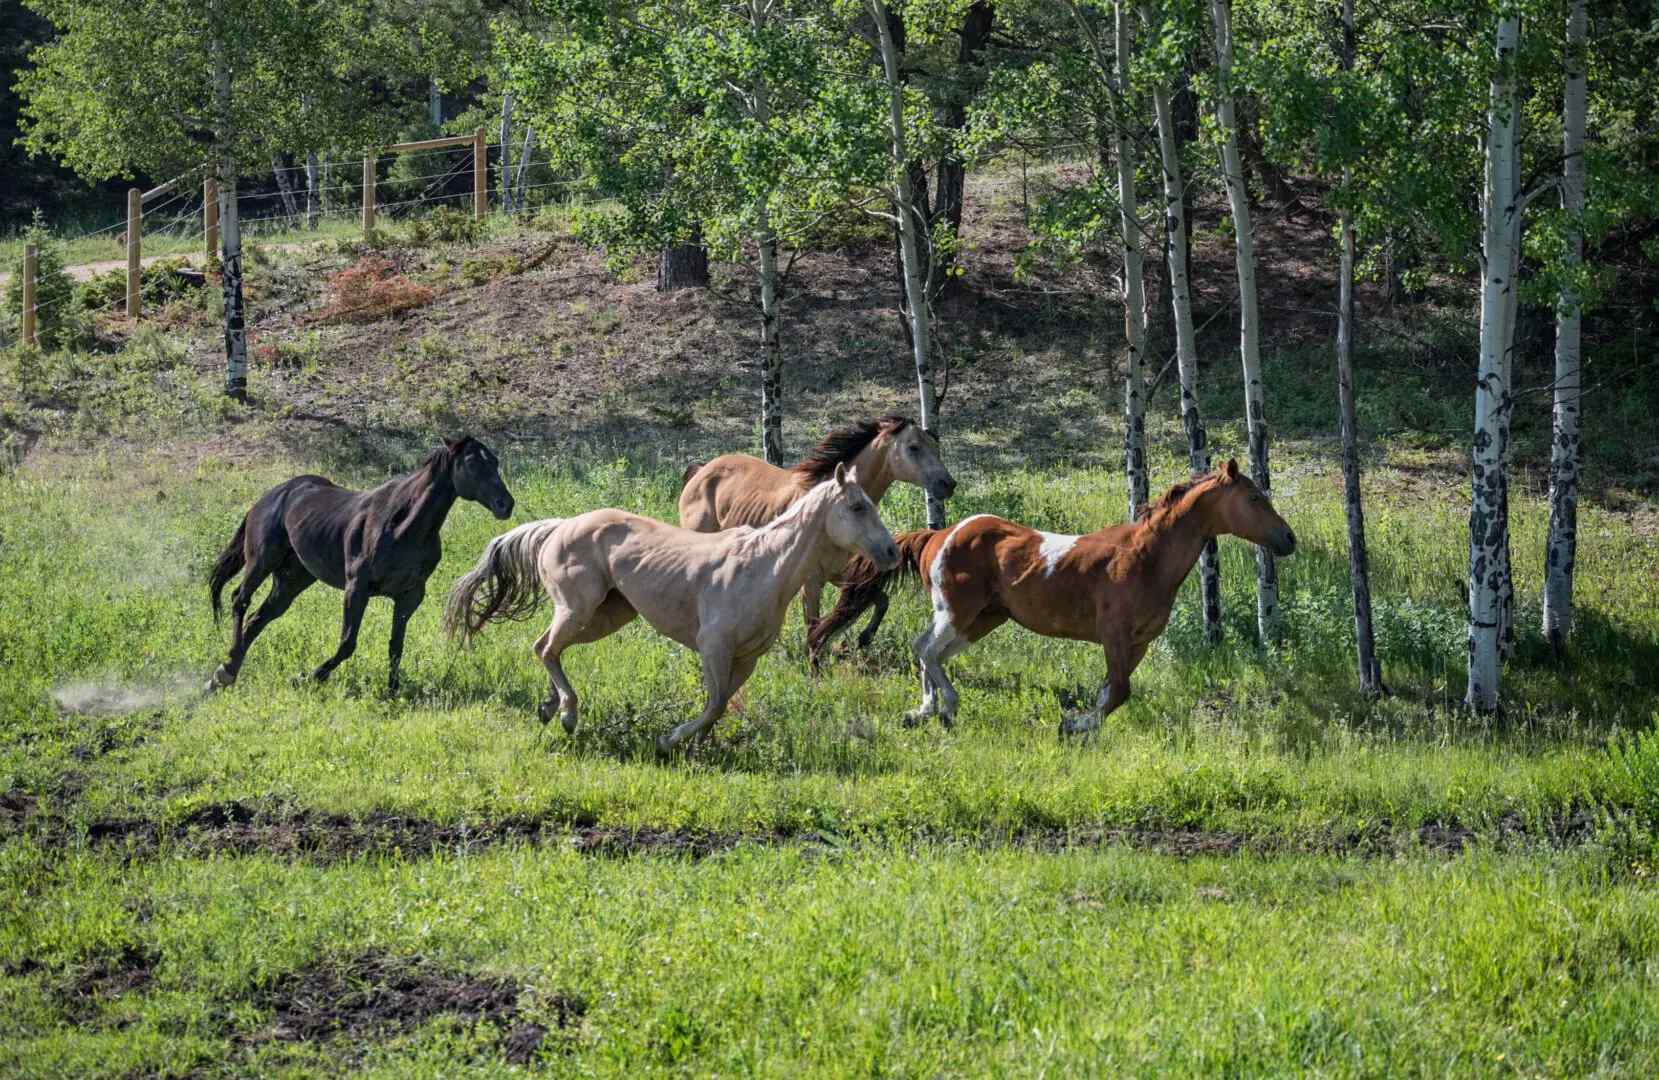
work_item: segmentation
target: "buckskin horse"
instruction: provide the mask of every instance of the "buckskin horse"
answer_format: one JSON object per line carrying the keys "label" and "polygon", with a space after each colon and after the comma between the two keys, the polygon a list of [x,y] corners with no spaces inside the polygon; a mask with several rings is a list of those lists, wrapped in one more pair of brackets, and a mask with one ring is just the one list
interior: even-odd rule
{"label": "buckskin horse", "polygon": [[567,734],[576,732],[578,699],[559,661],[567,647],[600,641],[642,615],[657,632],[699,653],[708,703],[699,718],[681,724],[658,740],[658,751],[666,755],[691,735],[705,736],[777,638],[791,600],[811,570],[832,556],[842,566],[856,551],[878,570],[896,566],[899,556],[893,540],[852,470],[837,465],[831,478],[815,486],[780,516],[760,527],[741,526],[716,533],[697,533],[617,509],[601,509],[568,519],[549,519],[523,525],[491,541],[476,566],[453,586],[445,612],[448,633],[468,641],[491,622],[529,617],[545,595],[556,606],[549,628],[533,646],[549,673],[551,691],[538,713],[545,724],[556,708]]}
{"label": "buckskin horse", "polygon": [[[350,491],[317,474],[297,476],[269,490],[255,502],[214,564],[209,584],[215,620],[220,616],[222,590],[239,572],[246,571],[232,598],[233,632],[229,655],[208,680],[209,692],[234,684],[250,644],[318,579],[345,592],[341,637],[335,653],[311,673],[312,680],[323,681],[354,652],[361,621],[371,596],[390,596],[395,604],[389,647],[389,692],[396,693],[406,625],[424,598],[426,581],[441,559],[440,529],[458,497],[484,505],[499,519],[510,517],[515,501],[500,477],[497,456],[480,441],[464,435],[430,452],[413,472],[390,480],[368,492]],[[245,619],[254,595],[268,576],[272,588],[250,622]]]}
{"label": "buckskin horse", "polygon": [[[712,532],[740,525],[759,526],[777,517],[843,464],[855,469],[864,492],[877,507],[893,482],[913,483],[942,501],[951,497],[957,483],[943,462],[936,438],[905,417],[890,415],[832,430],[802,461],[787,470],[745,454],[729,454],[686,468],[679,503],[680,526],[700,532]],[[820,617],[822,587],[842,575],[847,562],[830,552],[822,564],[812,567],[802,587],[803,614],[809,631]],[[858,641],[867,648],[886,612],[886,594],[879,594],[873,605],[878,609]],[[819,664],[816,651],[809,654],[815,670]]]}
{"label": "buckskin horse", "polygon": [[1010,619],[1039,635],[1096,642],[1103,646],[1108,675],[1093,709],[1060,722],[1060,735],[1092,732],[1130,697],[1130,678],[1151,643],[1164,631],[1178,590],[1210,538],[1234,534],[1284,557],[1295,552],[1296,536],[1265,495],[1230,459],[1222,468],[1191,483],[1174,486],[1133,523],[1112,526],[1084,536],[1049,534],[987,514],[975,515],[945,529],[910,532],[897,537],[901,564],[891,571],[854,559],[834,610],[812,629],[813,648],[819,648],[875,601],[894,573],[915,572],[932,596],[932,623],[913,643],[922,671],[922,703],[904,718],[908,727],[935,713],[948,728],[957,713],[958,695],[944,671],[944,663]]}

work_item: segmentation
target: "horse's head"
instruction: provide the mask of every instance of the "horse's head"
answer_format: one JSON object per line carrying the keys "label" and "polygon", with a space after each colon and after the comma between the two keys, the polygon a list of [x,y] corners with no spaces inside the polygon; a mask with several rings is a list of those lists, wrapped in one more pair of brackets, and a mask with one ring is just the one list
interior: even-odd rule
{"label": "horse's head", "polygon": [[1217,532],[1235,535],[1266,548],[1280,557],[1292,555],[1296,548],[1295,534],[1287,522],[1275,509],[1266,494],[1246,475],[1240,472],[1236,459],[1229,459],[1217,472],[1217,497],[1213,505]]}
{"label": "horse's head", "polygon": [[914,422],[906,422],[889,428],[879,437],[886,454],[889,468],[895,480],[915,484],[937,499],[946,500],[955,492],[956,481],[944,464],[937,439]]}
{"label": "horse's head", "polygon": [[848,552],[861,554],[881,570],[891,570],[899,564],[899,552],[893,537],[880,518],[875,505],[857,482],[856,469],[850,470],[844,465],[837,465],[828,498],[827,535],[836,546]]}
{"label": "horse's head", "polygon": [[504,520],[510,516],[514,507],[514,499],[500,476],[498,459],[494,453],[480,441],[469,436],[463,436],[457,439],[444,441],[449,452],[451,481],[459,497],[479,503],[491,511],[497,519]]}

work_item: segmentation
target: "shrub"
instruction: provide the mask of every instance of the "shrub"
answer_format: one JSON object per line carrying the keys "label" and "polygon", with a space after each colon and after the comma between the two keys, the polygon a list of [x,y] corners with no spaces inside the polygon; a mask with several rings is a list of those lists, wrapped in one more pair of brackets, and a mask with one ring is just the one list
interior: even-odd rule
{"label": "shrub", "polygon": [[475,243],[483,238],[484,222],[477,219],[469,212],[456,207],[437,206],[425,221],[432,239],[440,242],[463,243]]}
{"label": "shrub", "polygon": [[367,255],[349,267],[329,276],[327,280],[334,293],[334,301],[317,316],[318,320],[338,319],[359,322],[369,322],[428,304],[437,293],[433,288],[416,283],[397,271],[391,260],[379,255]]}
{"label": "shrub", "polygon": [[[76,285],[66,270],[64,248],[45,224],[42,213],[37,208],[32,224],[23,234],[24,241],[37,246],[36,281],[37,335],[42,346],[51,349],[69,349],[81,344],[87,336],[87,321],[76,296]],[[4,303],[8,323],[21,329],[23,257],[21,250],[9,269],[12,273],[5,286]]]}

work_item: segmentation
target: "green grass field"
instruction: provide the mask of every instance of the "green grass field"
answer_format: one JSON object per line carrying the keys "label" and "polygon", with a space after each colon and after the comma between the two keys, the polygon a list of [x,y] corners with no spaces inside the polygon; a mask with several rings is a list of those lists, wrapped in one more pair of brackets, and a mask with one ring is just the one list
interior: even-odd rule
{"label": "green grass field", "polygon": [[[1659,1066],[1659,561],[1657,381],[1638,372],[1586,405],[1576,624],[1569,660],[1558,665],[1538,633],[1549,422],[1542,397],[1524,397],[1515,414],[1512,519],[1519,637],[1496,720],[1463,711],[1470,327],[1461,299],[1367,312],[1359,394],[1377,634],[1389,697],[1373,702],[1356,693],[1345,531],[1325,328],[1284,323],[1265,365],[1274,435],[1274,498],[1301,542],[1280,568],[1286,640],[1270,651],[1255,646],[1252,550],[1223,540],[1227,642],[1205,647],[1191,582],[1135,679],[1134,696],[1090,745],[1056,739],[1060,717],[1092,699],[1104,674],[1100,650],[1004,628],[951,664],[963,700],[956,730],[900,725],[919,697],[909,647],[927,612],[922,596],[900,592],[872,653],[838,655],[818,682],[806,674],[799,611],[707,744],[686,760],[659,762],[654,738],[703,706],[697,659],[641,625],[565,655],[584,710],[575,738],[534,719],[547,679],[529,649],[546,618],[489,628],[470,652],[442,638],[441,598],[492,536],[519,522],[613,505],[672,519],[683,465],[752,440],[748,279],[722,266],[711,289],[657,295],[549,222],[499,228],[480,246],[388,238],[408,272],[437,291],[429,306],[368,325],[314,325],[328,275],[357,256],[337,244],[250,260],[254,403],[226,402],[212,295],[181,295],[139,328],[105,328],[85,353],[0,353],[0,1076],[624,1075],[1652,1075]],[[965,286],[977,302],[954,314],[945,453],[960,483],[951,516],[993,511],[1052,531],[1083,532],[1123,518],[1111,286],[1086,265],[1051,270],[1066,289],[1034,299],[996,276],[993,229]],[[445,527],[445,557],[410,628],[399,696],[384,694],[389,604],[371,603],[356,655],[322,688],[295,684],[337,641],[341,596],[317,585],[255,644],[236,688],[208,698],[200,689],[228,644],[203,584],[212,560],[260,491],[301,471],[364,487],[410,467],[439,430],[484,433],[518,501],[511,524],[463,503]],[[858,246],[803,262],[791,313],[788,442],[797,450],[836,419],[904,406],[910,375],[893,342],[892,292]],[[1233,328],[1216,320],[1202,383],[1213,446],[1224,454],[1245,444]],[[1149,403],[1154,487],[1183,479],[1174,393],[1168,384]],[[1597,338],[1590,367],[1622,372],[1640,345],[1623,327]],[[881,507],[895,532],[922,523],[920,494],[901,487]],[[993,176],[975,205],[1012,223],[1020,203]],[[1231,247],[1203,233],[1196,253],[1212,279],[1232,267]],[[1524,386],[1548,380],[1536,350],[1519,367]]]}
{"label": "green grass field", "polygon": [[[12,1074],[493,1073],[531,1063],[555,1073],[1238,1073],[1647,1075],[1655,1068],[1659,902],[1651,887],[1659,773],[1659,620],[1649,600],[1659,556],[1626,515],[1586,509],[1577,659],[1558,670],[1536,637],[1542,506],[1528,495],[1515,507],[1522,633],[1503,722],[1476,722],[1460,711],[1464,526],[1452,480],[1379,494],[1370,512],[1381,650],[1392,697],[1373,705],[1353,692],[1340,495],[1321,453],[1283,450],[1277,501],[1303,542],[1282,568],[1288,641],[1270,653],[1250,645],[1250,550],[1224,540],[1230,644],[1207,652],[1188,595],[1136,678],[1136,696],[1088,747],[1055,739],[1060,714],[1101,680],[1099,651],[1005,629],[955,662],[964,701],[957,731],[900,727],[918,692],[906,657],[925,605],[899,596],[873,656],[841,658],[817,684],[804,673],[798,613],[706,750],[687,762],[657,763],[651,740],[701,707],[696,659],[640,625],[566,657],[586,712],[574,740],[533,719],[546,679],[528,649],[542,621],[491,628],[469,654],[442,639],[437,598],[502,526],[468,504],[452,515],[431,598],[411,626],[402,695],[384,698],[386,608],[373,604],[357,655],[322,689],[292,685],[337,636],[339,595],[317,586],[255,645],[237,688],[207,699],[197,689],[224,646],[200,581],[250,498],[306,461],[233,469],[207,458],[190,471],[143,458],[0,481],[0,615],[8,677],[0,686],[6,906],[0,920],[0,1068]],[[671,518],[678,473],[650,458],[542,456],[504,449],[519,521],[613,504]],[[1008,470],[967,464],[952,515],[988,510],[1076,530],[1119,516],[1120,480],[1108,469]],[[508,979],[507,1006],[469,1012],[467,987]],[[895,528],[920,520],[917,493],[901,489],[882,508]],[[394,996],[425,979],[454,1000]]]}

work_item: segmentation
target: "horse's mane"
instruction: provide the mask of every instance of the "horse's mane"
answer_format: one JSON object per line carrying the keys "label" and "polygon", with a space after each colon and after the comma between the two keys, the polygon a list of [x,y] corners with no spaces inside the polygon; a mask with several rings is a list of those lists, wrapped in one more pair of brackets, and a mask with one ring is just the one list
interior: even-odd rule
{"label": "horse's mane", "polygon": [[462,452],[468,445],[477,442],[471,434],[462,434],[452,439],[445,437],[437,447],[428,452],[421,460],[415,471],[418,472],[424,468],[446,462]]}
{"label": "horse's mane", "polygon": [[834,429],[791,470],[805,485],[814,485],[832,477],[837,466],[850,463],[880,435],[901,431],[912,423],[908,418],[895,415],[887,415],[875,420],[869,420]]}
{"label": "horse's mane", "polygon": [[1174,484],[1158,499],[1144,503],[1139,507],[1136,517],[1136,524],[1149,534],[1162,531],[1169,523],[1175,510],[1188,494],[1200,486],[1220,478],[1217,472],[1196,477],[1190,481]]}

